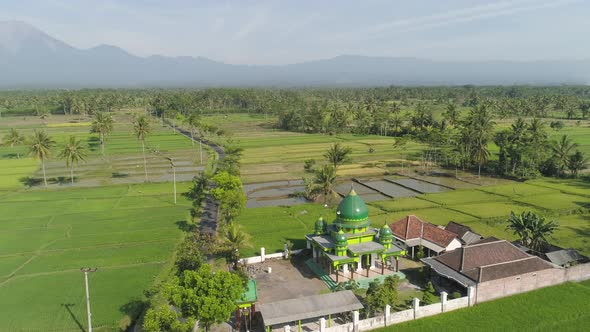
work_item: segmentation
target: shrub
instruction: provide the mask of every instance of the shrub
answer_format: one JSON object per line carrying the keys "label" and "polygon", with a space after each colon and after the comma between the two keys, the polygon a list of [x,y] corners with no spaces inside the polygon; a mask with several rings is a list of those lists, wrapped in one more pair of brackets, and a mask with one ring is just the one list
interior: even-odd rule
{"label": "shrub", "polygon": [[119,322],[119,330],[123,332],[127,331],[130,328],[132,324],[132,320],[130,316],[129,315],[125,315]]}
{"label": "shrub", "polygon": [[316,163],[316,160],[314,159],[308,159],[304,160],[304,169],[305,171],[310,173],[313,172],[313,169]]}

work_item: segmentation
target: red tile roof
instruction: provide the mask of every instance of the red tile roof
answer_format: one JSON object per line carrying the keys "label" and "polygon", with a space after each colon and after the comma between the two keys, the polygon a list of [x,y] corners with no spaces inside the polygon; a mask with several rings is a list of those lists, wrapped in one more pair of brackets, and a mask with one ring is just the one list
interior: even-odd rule
{"label": "red tile roof", "polygon": [[456,238],[456,234],[438,227],[435,225],[423,221],[414,215],[409,215],[389,225],[394,235],[402,240],[421,239],[419,238],[429,241],[442,247],[446,247]]}

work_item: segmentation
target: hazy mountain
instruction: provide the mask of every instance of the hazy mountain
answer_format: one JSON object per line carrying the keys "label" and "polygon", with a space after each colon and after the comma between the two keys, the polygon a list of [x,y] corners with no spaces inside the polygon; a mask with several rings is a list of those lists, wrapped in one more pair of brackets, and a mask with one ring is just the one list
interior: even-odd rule
{"label": "hazy mountain", "polygon": [[201,57],[167,57],[161,56],[137,57],[116,46],[102,45],[88,49],[77,49],[23,22],[5,21],[0,23],[0,87],[7,88],[30,87],[88,87],[111,86],[115,87],[136,86],[216,86],[270,85],[291,86],[316,85],[379,85],[400,84],[423,85],[446,84],[587,84],[590,80],[590,61],[484,62],[465,62],[437,61],[409,58],[352,56],[339,56],[335,58],[281,66],[251,66],[226,64]]}

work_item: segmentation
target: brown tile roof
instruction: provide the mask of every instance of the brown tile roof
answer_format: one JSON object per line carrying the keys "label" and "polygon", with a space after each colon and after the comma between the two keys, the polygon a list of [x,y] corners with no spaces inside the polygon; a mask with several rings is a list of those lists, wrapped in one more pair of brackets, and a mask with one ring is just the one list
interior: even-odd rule
{"label": "brown tile roof", "polygon": [[390,228],[395,236],[403,240],[418,239],[422,238],[423,239],[429,241],[442,247],[446,247],[456,238],[456,234],[448,231],[437,226],[423,221],[414,215],[409,215],[389,225]]}
{"label": "brown tile roof", "polygon": [[504,240],[498,240],[494,238],[486,238],[478,243],[460,248],[440,255],[433,258],[439,262],[477,282],[482,282],[535,271],[551,268],[552,266],[538,257],[530,255],[520,250],[509,242]]}
{"label": "brown tile roof", "polygon": [[479,241],[484,238],[480,234],[476,233],[469,227],[465,225],[451,221],[450,221],[445,228],[445,230],[455,233],[462,243],[467,245],[472,244]]}
{"label": "brown tile roof", "polygon": [[459,238],[463,236],[466,232],[471,231],[472,231],[470,227],[451,221],[450,221],[445,228],[446,230],[456,234]]}

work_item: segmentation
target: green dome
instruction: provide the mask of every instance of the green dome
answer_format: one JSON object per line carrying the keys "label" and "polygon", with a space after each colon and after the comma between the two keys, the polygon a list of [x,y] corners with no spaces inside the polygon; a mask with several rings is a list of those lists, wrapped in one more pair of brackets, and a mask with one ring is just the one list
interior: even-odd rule
{"label": "green dome", "polygon": [[352,222],[363,221],[368,219],[368,208],[364,201],[357,195],[355,191],[351,187],[351,190],[347,196],[342,200],[338,206],[337,213],[337,219],[341,221],[348,222]]}
{"label": "green dome", "polygon": [[337,235],[335,239],[335,244],[338,245],[347,245],[347,238],[342,230],[340,230],[337,234]]}
{"label": "green dome", "polygon": [[389,239],[393,237],[392,231],[391,230],[387,224],[384,224],[380,230],[379,237],[381,239]]}
{"label": "green dome", "polygon": [[316,221],[315,226],[315,231],[316,235],[319,235],[323,233],[325,228],[325,224],[322,216]]}

